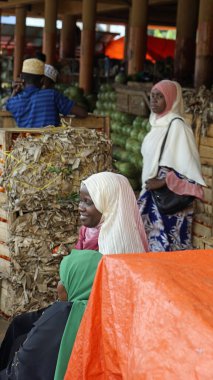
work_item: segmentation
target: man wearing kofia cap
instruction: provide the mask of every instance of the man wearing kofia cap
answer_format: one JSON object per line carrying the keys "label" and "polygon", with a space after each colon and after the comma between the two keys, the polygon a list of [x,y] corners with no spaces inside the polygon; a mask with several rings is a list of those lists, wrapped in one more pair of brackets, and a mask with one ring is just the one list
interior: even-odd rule
{"label": "man wearing kofia cap", "polygon": [[45,63],[44,72],[44,88],[54,88],[59,73],[58,72],[52,65],[46,64]]}
{"label": "man wearing kofia cap", "polygon": [[6,104],[6,109],[11,112],[19,128],[36,128],[45,127],[51,125],[56,127],[60,125],[60,114],[65,116],[71,114],[81,117],[87,117],[87,111],[82,107],[77,105],[71,100],[55,89],[51,88],[42,89],[44,77],[44,72],[45,64],[40,60],[32,58],[34,59],[26,59],[23,63],[20,79],[14,83],[13,90],[11,97]]}

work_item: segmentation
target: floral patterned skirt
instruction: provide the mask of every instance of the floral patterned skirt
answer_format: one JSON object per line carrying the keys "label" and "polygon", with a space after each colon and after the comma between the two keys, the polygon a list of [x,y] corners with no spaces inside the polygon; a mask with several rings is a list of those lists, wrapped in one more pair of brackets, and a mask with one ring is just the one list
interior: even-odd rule
{"label": "floral patterned skirt", "polygon": [[192,230],[193,208],[191,207],[176,214],[172,215],[164,215],[159,212],[157,207],[155,204],[150,191],[147,191],[139,198],[138,203],[148,240],[149,246],[149,250],[153,252],[166,251],[188,250],[192,249],[192,244],[191,240]]}

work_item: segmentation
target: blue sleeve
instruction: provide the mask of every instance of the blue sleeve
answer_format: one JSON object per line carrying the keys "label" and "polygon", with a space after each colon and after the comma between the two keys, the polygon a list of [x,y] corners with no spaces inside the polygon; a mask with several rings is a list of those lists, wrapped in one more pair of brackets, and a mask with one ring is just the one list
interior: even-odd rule
{"label": "blue sleeve", "polygon": [[58,91],[57,90],[53,90],[55,91],[55,102],[58,110],[60,114],[67,116],[70,112],[71,114],[71,110],[74,104],[74,101],[71,100]]}

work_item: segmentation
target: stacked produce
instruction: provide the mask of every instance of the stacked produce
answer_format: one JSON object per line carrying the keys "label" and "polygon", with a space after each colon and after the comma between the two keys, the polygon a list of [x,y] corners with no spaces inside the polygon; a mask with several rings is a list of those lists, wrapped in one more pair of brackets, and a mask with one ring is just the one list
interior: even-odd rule
{"label": "stacked produce", "polygon": [[62,91],[64,94],[66,96],[77,103],[78,104],[84,107],[89,111],[87,112],[93,112],[95,105],[97,99],[95,94],[90,94],[86,95],[84,94],[84,90],[77,85],[79,84],[76,83],[71,86],[67,87],[68,86],[64,87],[64,85],[61,89],[58,85],[58,89]]}
{"label": "stacked produce", "polygon": [[108,84],[103,84],[100,86],[100,90],[97,96],[98,98],[97,102],[96,103],[96,107],[94,111],[94,114],[103,116],[107,115],[111,116],[116,110],[116,93],[112,85]]}
{"label": "stacked produce", "polygon": [[117,161],[115,161],[114,165],[120,173],[126,176],[129,180],[134,190],[139,190],[141,186],[142,159],[141,152],[141,146],[144,138],[150,129],[150,125],[148,119],[138,116],[134,118],[130,115],[119,112],[116,112],[112,117],[113,120],[111,126],[112,132],[111,137],[113,144],[113,158]]}
{"label": "stacked produce", "polygon": [[17,213],[17,217],[10,228],[10,238],[8,242],[11,254],[11,271],[7,283],[8,294],[10,294],[11,304],[10,315],[28,310],[37,309],[45,306],[54,300],[56,296],[56,287],[58,279],[58,268],[61,258],[60,254],[55,255],[59,245],[59,252],[66,253],[67,243],[71,248],[77,239],[78,219],[78,194],[81,181],[93,173],[106,170],[111,170],[111,143],[102,135],[94,130],[81,128],[77,129],[69,128],[70,129],[50,130],[44,134],[32,135],[17,139],[12,150],[8,155],[3,176],[3,185],[6,190],[8,198],[6,207],[10,212]]}
{"label": "stacked produce", "polygon": [[103,84],[100,88],[98,95],[98,99],[94,113],[104,115],[109,115],[111,119],[111,138],[113,145],[113,150],[114,166],[118,172],[122,174],[128,178],[134,190],[139,190],[141,186],[141,177],[142,165],[141,146],[142,142],[150,127],[148,120],[149,119],[138,116],[137,117],[123,112],[116,111],[116,92],[110,84]]}

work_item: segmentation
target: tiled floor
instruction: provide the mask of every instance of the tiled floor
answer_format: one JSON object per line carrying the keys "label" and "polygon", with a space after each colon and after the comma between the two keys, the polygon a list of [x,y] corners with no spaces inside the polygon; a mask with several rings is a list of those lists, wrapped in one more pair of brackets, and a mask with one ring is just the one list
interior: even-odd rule
{"label": "tiled floor", "polygon": [[4,336],[7,328],[9,324],[9,322],[1,317],[0,318],[0,343],[1,343]]}

